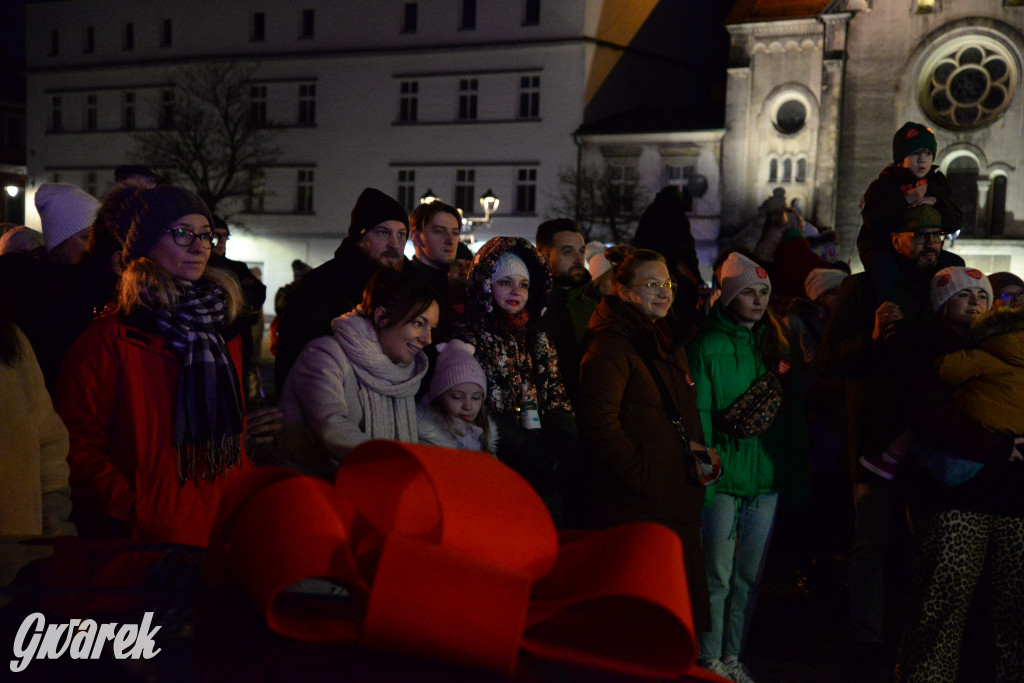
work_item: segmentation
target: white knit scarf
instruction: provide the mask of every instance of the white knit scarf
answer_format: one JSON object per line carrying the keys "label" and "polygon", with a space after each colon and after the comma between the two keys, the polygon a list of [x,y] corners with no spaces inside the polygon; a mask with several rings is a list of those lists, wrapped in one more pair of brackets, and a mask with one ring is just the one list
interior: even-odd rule
{"label": "white knit scarf", "polygon": [[424,352],[420,351],[412,363],[405,365],[395,363],[385,355],[380,345],[379,336],[370,319],[352,311],[332,320],[332,329],[334,336],[347,356],[358,381],[358,393],[369,438],[393,439],[406,442],[418,442],[418,435],[414,397],[428,368],[428,361]]}

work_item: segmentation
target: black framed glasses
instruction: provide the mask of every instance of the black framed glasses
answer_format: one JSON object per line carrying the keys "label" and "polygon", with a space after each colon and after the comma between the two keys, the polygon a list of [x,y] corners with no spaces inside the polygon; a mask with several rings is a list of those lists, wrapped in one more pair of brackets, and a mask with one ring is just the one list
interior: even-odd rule
{"label": "black framed glasses", "polygon": [[186,228],[178,226],[175,226],[167,229],[171,234],[175,244],[185,247],[191,246],[198,238],[202,246],[207,249],[211,249],[220,243],[220,238],[217,234],[210,232],[198,234]]}
{"label": "black framed glasses", "polygon": [[653,296],[657,296],[659,292],[663,292],[668,291],[671,295],[675,295],[678,289],[678,283],[674,281],[670,281],[663,283],[652,282],[644,283],[640,283],[632,286],[637,287],[645,288],[647,292]]}
{"label": "black framed glasses", "polygon": [[911,233],[911,238],[914,244],[918,245],[922,245],[928,242],[942,243],[946,237],[946,233],[939,231],[916,232],[916,231]]}

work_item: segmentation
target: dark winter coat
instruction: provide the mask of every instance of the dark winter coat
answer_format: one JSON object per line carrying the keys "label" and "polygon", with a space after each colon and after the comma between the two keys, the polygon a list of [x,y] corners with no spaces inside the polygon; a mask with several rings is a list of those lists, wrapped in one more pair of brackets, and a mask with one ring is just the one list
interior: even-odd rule
{"label": "dark winter coat", "polygon": [[[903,229],[905,212],[908,208],[904,188],[909,189],[920,180],[909,170],[891,163],[883,169],[879,176],[867,189],[862,200],[862,226],[857,239],[857,247],[862,252],[869,250],[887,250],[891,248],[891,234]],[[926,197],[936,197],[934,208],[941,214],[944,224],[959,229],[962,224],[962,211],[953,203],[952,190],[947,179],[934,165],[924,179],[927,183]]]}
{"label": "dark winter coat", "polygon": [[670,527],[681,537],[696,631],[710,629],[710,612],[700,537],[700,518],[705,489],[689,479],[687,458],[679,434],[664,411],[661,394],[642,358],[647,357],[664,380],[690,439],[701,444],[704,439],[696,405],[697,398],[690,375],[686,352],[679,343],[664,344],[667,327],[662,320],[658,328],[627,303],[612,295],[603,300],[589,323],[582,366],[578,420],[586,447],[583,453],[595,471],[595,511],[598,521],[608,526],[631,521],[656,521]]}
{"label": "dark winter coat", "polygon": [[587,294],[592,281],[588,275],[584,283],[570,287],[554,284],[551,300],[539,323],[539,329],[547,334],[557,353],[559,368],[571,402],[575,407],[579,393],[579,368],[582,357],[582,343],[589,321],[599,302]]}
{"label": "dark winter coat", "polygon": [[439,323],[432,333],[432,345],[451,339],[451,331],[456,322],[462,319],[465,306],[465,284],[460,282],[451,280],[448,276],[448,271],[432,267],[415,257],[405,266],[418,275],[432,287],[439,297],[440,309],[440,319]]}

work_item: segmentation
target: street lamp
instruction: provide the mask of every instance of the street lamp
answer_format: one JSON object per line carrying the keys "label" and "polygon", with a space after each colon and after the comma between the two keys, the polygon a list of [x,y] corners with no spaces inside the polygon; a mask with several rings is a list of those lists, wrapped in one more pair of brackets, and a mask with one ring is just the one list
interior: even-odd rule
{"label": "street lamp", "polygon": [[421,204],[428,204],[441,199],[434,194],[431,189],[428,188],[426,192],[421,196],[420,201]]}
{"label": "street lamp", "polygon": [[492,190],[490,188],[478,199],[484,211],[484,222],[489,222],[492,213],[496,211],[499,205],[500,201],[497,196],[494,195]]}
{"label": "street lamp", "polygon": [[19,191],[19,187],[14,185],[7,185],[5,189],[9,196],[13,198],[17,196]]}

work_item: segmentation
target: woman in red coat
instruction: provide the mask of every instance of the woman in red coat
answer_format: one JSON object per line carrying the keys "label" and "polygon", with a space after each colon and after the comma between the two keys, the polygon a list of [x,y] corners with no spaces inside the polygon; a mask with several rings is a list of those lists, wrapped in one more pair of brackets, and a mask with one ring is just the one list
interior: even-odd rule
{"label": "woman in red coat", "polygon": [[77,340],[64,360],[56,397],[56,408],[67,426],[72,444],[68,458],[75,516],[82,533],[205,546],[225,484],[252,465],[243,448],[243,404],[239,380],[241,348],[237,338],[227,345],[221,333],[242,305],[240,289],[230,275],[206,267],[215,238],[208,209],[198,196],[180,187],[121,184],[108,193],[100,214],[122,243],[124,267],[116,301]]}

